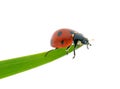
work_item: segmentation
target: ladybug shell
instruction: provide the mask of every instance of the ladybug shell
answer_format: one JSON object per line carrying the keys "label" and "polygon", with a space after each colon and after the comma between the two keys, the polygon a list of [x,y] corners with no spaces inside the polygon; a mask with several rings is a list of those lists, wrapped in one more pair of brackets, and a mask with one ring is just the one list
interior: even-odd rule
{"label": "ladybug shell", "polygon": [[55,32],[54,33],[51,40],[51,46],[57,48],[63,48],[68,47],[72,44],[73,40],[72,33],[73,35],[74,31],[70,29],[60,29]]}

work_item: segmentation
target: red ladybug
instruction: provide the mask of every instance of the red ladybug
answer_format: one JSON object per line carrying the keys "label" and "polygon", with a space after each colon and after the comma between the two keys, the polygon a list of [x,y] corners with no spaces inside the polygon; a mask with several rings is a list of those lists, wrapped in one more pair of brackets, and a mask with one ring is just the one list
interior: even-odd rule
{"label": "red ladybug", "polygon": [[74,54],[73,59],[75,56],[75,49],[77,45],[79,45],[83,44],[87,45],[87,49],[89,44],[91,47],[91,44],[89,42],[87,38],[85,38],[82,34],[70,29],[64,28],[62,29],[58,29],[60,30],[55,31],[51,39],[51,46],[57,49],[58,48],[66,48],[66,52],[68,49],[72,44],[73,42],[74,46]]}

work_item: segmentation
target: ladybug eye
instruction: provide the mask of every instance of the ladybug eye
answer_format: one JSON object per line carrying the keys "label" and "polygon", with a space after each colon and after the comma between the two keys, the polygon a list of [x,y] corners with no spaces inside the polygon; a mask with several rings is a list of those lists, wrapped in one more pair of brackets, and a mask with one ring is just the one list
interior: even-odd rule
{"label": "ladybug eye", "polygon": [[84,43],[87,44],[87,41],[85,39]]}
{"label": "ladybug eye", "polygon": [[84,38],[82,42],[84,43],[82,44],[88,44],[88,39]]}

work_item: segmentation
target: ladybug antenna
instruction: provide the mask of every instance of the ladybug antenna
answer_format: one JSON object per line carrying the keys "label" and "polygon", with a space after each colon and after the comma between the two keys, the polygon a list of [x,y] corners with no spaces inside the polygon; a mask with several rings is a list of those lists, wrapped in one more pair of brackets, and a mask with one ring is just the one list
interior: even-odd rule
{"label": "ladybug antenna", "polygon": [[89,49],[88,45],[91,46],[92,46],[89,42],[87,45],[87,49]]}

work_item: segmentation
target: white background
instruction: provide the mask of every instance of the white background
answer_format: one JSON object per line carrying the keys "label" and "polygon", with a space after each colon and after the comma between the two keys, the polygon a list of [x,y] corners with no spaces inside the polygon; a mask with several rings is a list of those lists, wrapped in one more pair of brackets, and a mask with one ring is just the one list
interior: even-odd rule
{"label": "white background", "polygon": [[73,53],[65,56],[55,61],[50,63],[33,69],[13,76],[5,78],[0,80],[0,89],[120,89],[120,31],[119,33],[120,27],[120,5],[119,0],[1,0],[0,3],[0,60],[27,55],[30,54],[38,53],[46,51],[52,49],[50,45],[50,38],[54,31],[60,28],[64,27],[73,29],[83,34],[90,39],[95,39],[91,43],[93,44],[88,51],[85,45],[76,51],[76,58],[72,61]]}

